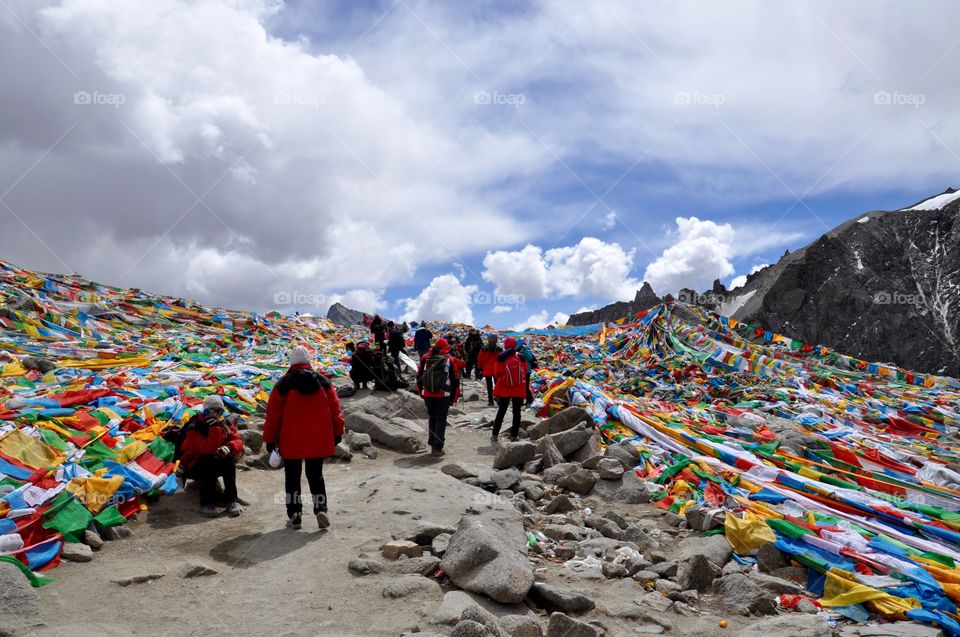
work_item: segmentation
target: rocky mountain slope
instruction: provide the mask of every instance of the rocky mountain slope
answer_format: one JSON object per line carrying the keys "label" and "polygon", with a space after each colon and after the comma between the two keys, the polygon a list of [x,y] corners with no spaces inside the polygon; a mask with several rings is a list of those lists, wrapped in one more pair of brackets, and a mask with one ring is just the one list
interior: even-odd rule
{"label": "rocky mountain slope", "polygon": [[367,315],[363,312],[350,309],[338,302],[330,306],[327,312],[326,318],[337,325],[362,325],[364,319]]}
{"label": "rocky mountain slope", "polygon": [[[960,192],[950,189],[904,209],[893,211],[871,211],[847,221],[801,249],[785,254],[777,263],[749,276],[745,285],[730,292],[717,283],[711,291],[699,295],[684,289],[679,300],[709,307],[747,323],[817,344],[822,344],[863,359],[886,361],[914,370],[960,376]],[[571,316],[571,325],[612,320],[644,308],[637,305],[641,292],[633,303],[617,303],[593,312]],[[643,295],[653,306],[655,295],[651,289]]]}

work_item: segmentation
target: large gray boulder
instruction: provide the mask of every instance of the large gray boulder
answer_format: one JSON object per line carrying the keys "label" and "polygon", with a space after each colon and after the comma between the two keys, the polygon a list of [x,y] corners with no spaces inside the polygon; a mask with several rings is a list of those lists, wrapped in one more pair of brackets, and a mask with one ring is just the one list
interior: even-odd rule
{"label": "large gray boulder", "polygon": [[590,624],[573,619],[561,613],[557,612],[552,614],[549,621],[547,632],[547,637],[602,637],[603,632],[600,628]]}
{"label": "large gray boulder", "polygon": [[354,411],[345,416],[346,430],[369,435],[374,442],[403,453],[418,453],[423,451],[427,448],[424,442],[425,434],[422,430],[413,430],[408,426],[387,421],[377,416],[360,411]]}
{"label": "large gray boulder", "polygon": [[581,495],[585,495],[592,490],[596,482],[596,477],[591,471],[581,468],[557,480],[557,485],[574,493]]}
{"label": "large gray boulder", "polygon": [[542,455],[542,463],[544,470],[560,464],[564,464],[565,460],[556,445],[552,437],[548,436],[542,439],[541,443],[536,447]]}
{"label": "large gray boulder", "polygon": [[536,444],[526,441],[514,442],[501,445],[496,452],[493,464],[494,469],[506,469],[512,467],[521,467],[534,458],[536,451]]}
{"label": "large gray boulder", "polygon": [[544,470],[542,476],[545,482],[549,484],[556,484],[560,479],[581,469],[580,465],[576,463],[564,463],[558,464]]}
{"label": "large gray boulder", "polygon": [[702,593],[709,588],[715,579],[721,576],[722,568],[715,564],[704,555],[697,555],[681,563],[678,568],[677,577],[677,582],[682,590],[696,590]]}
{"label": "large gray boulder", "polygon": [[441,472],[451,476],[460,480],[471,478],[477,479],[479,483],[488,483],[492,481],[494,470],[490,467],[486,465],[478,463],[461,463],[457,462],[447,464],[441,467]]}
{"label": "large gray boulder", "polygon": [[558,433],[572,429],[581,423],[586,423],[591,426],[593,425],[593,419],[586,410],[580,407],[568,407],[560,412],[528,428],[528,434],[532,440],[536,440],[546,435]]}
{"label": "large gray boulder", "polygon": [[702,555],[718,566],[723,567],[732,557],[732,547],[723,534],[705,537],[693,536],[682,539],[677,546],[674,558],[678,561],[684,561],[698,555]]}
{"label": "large gray boulder", "polygon": [[527,555],[527,541],[523,526],[518,514],[511,517],[501,516],[497,519],[483,520],[473,516],[463,516],[451,539],[440,567],[454,583],[462,589],[483,594],[498,602],[509,604],[519,603],[525,598],[534,582],[533,571]]}
{"label": "large gray boulder", "polygon": [[[593,430],[581,425],[573,429],[556,434],[550,435],[560,454],[566,458],[585,445],[590,440],[593,435]],[[542,439],[538,444],[538,452],[543,454],[544,446],[544,442]]]}
{"label": "large gray boulder", "polygon": [[605,451],[605,456],[620,461],[625,469],[631,469],[639,463],[640,459],[639,451],[637,447],[628,441],[624,441],[619,443],[608,445]]}
{"label": "large gray boulder", "polygon": [[20,569],[13,565],[5,562],[0,562],[0,614],[14,616],[32,615],[41,611],[40,599],[36,590],[31,585]]}
{"label": "large gray boulder", "polygon": [[563,613],[580,614],[588,612],[594,609],[596,605],[594,601],[579,591],[555,587],[542,582],[536,582],[531,589],[527,598],[538,606],[548,611],[558,611]]}

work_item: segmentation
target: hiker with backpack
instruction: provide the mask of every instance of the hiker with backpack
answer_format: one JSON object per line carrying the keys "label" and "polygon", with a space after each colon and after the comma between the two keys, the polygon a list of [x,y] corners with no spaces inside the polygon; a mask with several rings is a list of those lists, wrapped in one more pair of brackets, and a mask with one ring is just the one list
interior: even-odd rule
{"label": "hiker with backpack", "polygon": [[287,526],[298,530],[302,523],[301,474],[304,467],[313,502],[313,511],[320,529],[327,529],[330,525],[323,471],[324,459],[332,456],[344,433],[345,424],[336,390],[327,378],[312,368],[307,351],[302,347],[297,347],[290,353],[290,368],[274,387],[268,400],[266,418],[263,430],[263,440],[269,454],[278,451],[282,457],[285,475]]}
{"label": "hiker with backpack", "polygon": [[508,407],[512,406],[512,424],[510,430],[510,441],[517,442],[521,420],[521,410],[528,391],[528,385],[527,378],[529,373],[528,364],[517,352],[517,343],[515,337],[507,337],[504,342],[505,349],[498,355],[495,367],[495,379],[494,394],[498,404],[498,409],[493,426],[492,443],[497,443],[505,415]]}
{"label": "hiker with backpack", "polygon": [[482,339],[477,329],[471,328],[464,344],[464,348],[466,359],[465,378],[475,376],[476,380],[482,379],[482,372],[478,360],[479,354],[483,344]]}
{"label": "hiker with backpack", "polygon": [[400,358],[400,353],[404,351],[405,342],[403,333],[398,326],[396,326],[392,320],[388,324],[388,340],[387,344],[388,350],[396,366],[397,372],[402,374],[402,368]]}
{"label": "hiker with backpack", "polygon": [[216,517],[218,512],[215,506],[217,496],[218,478],[222,478],[224,486],[223,493],[227,512],[230,517],[237,517],[243,511],[238,502],[236,482],[236,458],[243,454],[244,444],[238,433],[236,426],[224,418],[225,407],[220,395],[211,395],[204,398],[202,411],[193,416],[182,428],[171,429],[165,437],[175,444],[175,456],[180,461],[177,471],[179,478],[196,480],[199,484],[201,512],[205,517]]}
{"label": "hiker with backpack", "polygon": [[447,416],[450,406],[458,400],[460,388],[460,363],[450,355],[450,348],[446,339],[440,338],[431,350],[421,357],[416,377],[418,390],[424,401],[429,416],[428,441],[433,456],[442,456],[447,422]]}
{"label": "hiker with backpack", "polygon": [[370,324],[371,337],[374,343],[376,348],[382,352],[386,352],[386,343],[385,339],[386,335],[386,328],[383,320],[378,313],[376,314]]}
{"label": "hiker with backpack", "polygon": [[425,354],[429,351],[431,340],[433,336],[425,322],[421,321],[418,326],[414,336],[414,347],[418,355],[418,359],[422,359]]}
{"label": "hiker with backpack", "polygon": [[527,363],[528,372],[526,376],[526,405],[529,406],[533,403],[533,395],[530,386],[532,371],[536,369],[537,363],[536,359],[532,351],[523,340],[517,340],[517,352],[519,357]]}
{"label": "hiker with backpack", "polygon": [[502,350],[498,343],[498,337],[495,333],[487,336],[487,342],[482,348],[478,356],[478,362],[482,373],[486,381],[488,406],[494,406],[494,383],[495,369],[498,357]]}
{"label": "hiker with backpack", "polygon": [[357,346],[350,358],[350,370],[349,375],[354,384],[355,392],[361,388],[368,389],[368,383],[374,381],[374,377],[371,366],[372,364],[372,355],[368,341],[361,341]]}

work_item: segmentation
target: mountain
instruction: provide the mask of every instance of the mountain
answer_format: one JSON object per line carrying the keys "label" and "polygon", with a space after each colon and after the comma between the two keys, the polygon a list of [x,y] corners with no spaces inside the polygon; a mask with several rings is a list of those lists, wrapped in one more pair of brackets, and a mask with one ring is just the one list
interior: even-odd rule
{"label": "mountain", "polygon": [[644,282],[640,290],[636,292],[634,300],[629,302],[620,301],[596,310],[572,314],[566,323],[570,326],[589,325],[597,323],[614,321],[622,317],[630,315],[642,310],[648,309],[662,302],[661,298],[657,296],[649,283]]}
{"label": "mountain", "polygon": [[[685,289],[678,297],[681,302],[704,306],[744,322],[808,342],[823,345],[866,360],[881,360],[919,371],[960,376],[960,192],[952,189],[896,211],[870,211],[847,221],[802,248],[785,254],[778,262],[748,276],[746,284],[729,292],[717,281],[711,291],[700,294]],[[636,311],[631,303],[618,303],[589,314],[591,320],[612,320]]]}
{"label": "mountain", "polygon": [[338,302],[330,306],[327,312],[326,318],[336,325],[362,325],[367,315],[363,312],[350,309]]}

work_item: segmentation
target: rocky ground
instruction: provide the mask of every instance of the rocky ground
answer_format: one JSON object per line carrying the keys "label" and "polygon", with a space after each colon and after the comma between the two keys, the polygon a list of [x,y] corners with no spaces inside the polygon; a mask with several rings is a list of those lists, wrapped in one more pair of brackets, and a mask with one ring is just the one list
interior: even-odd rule
{"label": "rocky ground", "polygon": [[[52,572],[55,583],[31,590],[17,571],[0,570],[0,635],[399,635],[411,633],[460,636],[567,637],[651,634],[815,637],[835,632],[810,602],[798,612],[780,614],[774,600],[780,593],[802,593],[803,571],[788,565],[774,548],[760,549],[759,570],[738,566],[723,535],[706,537],[688,527],[711,527],[711,512],[699,509],[682,518],[649,505],[652,486],[623,471],[634,462],[628,446],[609,447],[603,454],[584,413],[574,408],[544,422],[527,412],[521,442],[492,444],[489,437],[494,411],[479,399],[481,385],[468,382],[465,401],[451,412],[445,458],[425,454],[425,410],[415,395],[362,392],[343,401],[350,433],[340,451],[341,459],[325,468],[332,523],[329,531],[319,531],[309,516],[299,532],[284,527],[282,472],[265,469],[257,423],[245,430],[250,469],[239,474],[241,496],[248,504],[241,518],[202,518],[193,488],[155,503],[134,521],[102,539],[90,534],[87,546],[74,545],[63,565]],[[907,623],[882,627],[842,629],[839,635],[939,635],[940,631]]]}

